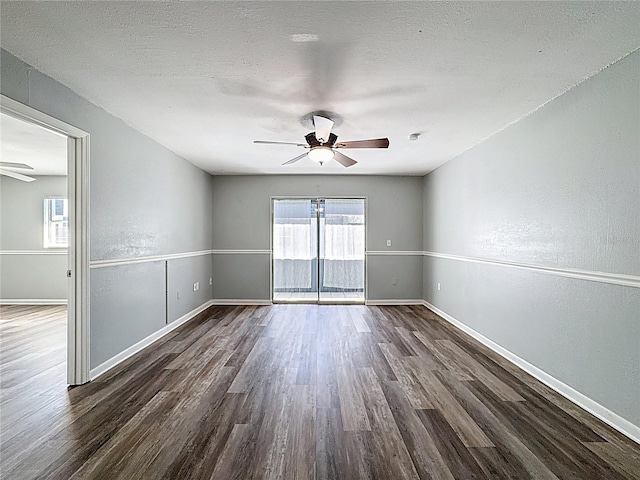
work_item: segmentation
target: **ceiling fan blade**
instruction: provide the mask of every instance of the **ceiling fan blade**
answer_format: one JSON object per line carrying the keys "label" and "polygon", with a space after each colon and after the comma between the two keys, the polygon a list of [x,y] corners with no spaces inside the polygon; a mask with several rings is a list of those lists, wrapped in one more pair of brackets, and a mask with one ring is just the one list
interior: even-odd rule
{"label": "ceiling fan blade", "polygon": [[3,169],[0,169],[0,175],[4,175],[22,181],[27,182],[31,182],[36,180],[35,178],[31,177],[7,170]]}
{"label": "ceiling fan blade", "polygon": [[317,116],[313,115],[313,121],[315,129],[315,135],[317,140],[322,143],[326,143],[330,138],[331,130],[334,124],[332,120],[321,116]]}
{"label": "ceiling fan blade", "polygon": [[294,163],[306,156],[307,156],[307,154],[306,152],[302,154],[282,164],[285,165],[286,165]]}
{"label": "ceiling fan blade", "polygon": [[259,144],[266,144],[287,145],[292,145],[304,147],[308,147],[308,145],[299,143],[291,142],[268,141],[263,141],[257,140],[252,143]]}
{"label": "ceiling fan blade", "polygon": [[380,138],[378,139],[374,139],[353,141],[339,142],[335,144],[334,148],[388,148],[389,144],[389,138]]}
{"label": "ceiling fan blade", "polygon": [[6,162],[0,161],[0,167],[10,168],[19,169],[23,169],[34,170],[32,169],[34,168],[29,165],[22,163]]}
{"label": "ceiling fan blade", "polygon": [[356,164],[358,162],[351,158],[341,153],[336,151],[335,153],[334,151],[334,159],[339,163],[345,167],[349,167]]}

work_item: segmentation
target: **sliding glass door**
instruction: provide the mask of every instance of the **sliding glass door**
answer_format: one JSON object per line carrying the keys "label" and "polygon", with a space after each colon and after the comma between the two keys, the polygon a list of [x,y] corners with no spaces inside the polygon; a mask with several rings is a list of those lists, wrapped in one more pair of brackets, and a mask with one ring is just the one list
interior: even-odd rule
{"label": "sliding glass door", "polygon": [[365,199],[313,199],[273,199],[273,302],[363,303],[365,298]]}
{"label": "sliding glass door", "polygon": [[320,244],[319,297],[320,301],[341,303],[357,301],[364,301],[365,261],[364,199],[326,199],[321,201],[323,208],[319,228]]}
{"label": "sliding glass door", "polygon": [[274,199],[273,207],[273,301],[317,301],[318,297],[317,279],[318,255],[318,200],[306,199]]}

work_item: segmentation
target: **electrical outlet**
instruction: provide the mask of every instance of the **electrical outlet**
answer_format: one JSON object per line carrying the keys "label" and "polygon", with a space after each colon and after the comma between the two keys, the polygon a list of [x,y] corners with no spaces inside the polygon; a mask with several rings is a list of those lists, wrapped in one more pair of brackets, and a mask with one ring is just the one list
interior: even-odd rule
{"label": "electrical outlet", "polygon": [[213,283],[213,279],[211,278],[209,278],[209,285],[211,286]]}
{"label": "electrical outlet", "polygon": [[197,282],[193,284],[193,292],[199,291],[198,290],[198,282]]}
{"label": "electrical outlet", "polygon": [[389,238],[386,242],[386,246],[389,247],[393,244],[392,243],[390,239]]}
{"label": "electrical outlet", "polygon": [[180,291],[177,291],[176,294],[177,301],[178,300],[180,299]]}
{"label": "electrical outlet", "polygon": [[440,291],[441,289],[441,285],[439,281],[437,284],[437,290]]}
{"label": "electrical outlet", "polygon": [[392,277],[391,281],[392,285],[397,285],[397,279],[396,277]]}

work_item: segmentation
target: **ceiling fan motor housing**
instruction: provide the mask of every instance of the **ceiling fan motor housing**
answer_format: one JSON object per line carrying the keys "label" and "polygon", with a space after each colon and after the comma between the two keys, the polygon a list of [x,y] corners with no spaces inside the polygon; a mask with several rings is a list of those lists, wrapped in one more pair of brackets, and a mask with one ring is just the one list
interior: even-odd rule
{"label": "ceiling fan motor housing", "polygon": [[315,132],[311,132],[305,136],[306,141],[311,148],[316,147],[322,146],[333,147],[337,139],[337,135],[333,133],[329,134],[329,139],[326,143],[322,143],[317,140]]}

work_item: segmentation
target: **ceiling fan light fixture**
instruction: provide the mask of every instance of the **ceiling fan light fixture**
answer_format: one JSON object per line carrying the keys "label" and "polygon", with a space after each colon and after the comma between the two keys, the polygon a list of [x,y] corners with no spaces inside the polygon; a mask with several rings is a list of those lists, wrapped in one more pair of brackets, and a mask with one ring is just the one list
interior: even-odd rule
{"label": "ceiling fan light fixture", "polygon": [[314,147],[308,152],[308,156],[311,160],[320,164],[321,165],[327,161],[334,159],[334,153],[331,148],[325,147],[319,146],[321,147]]}

